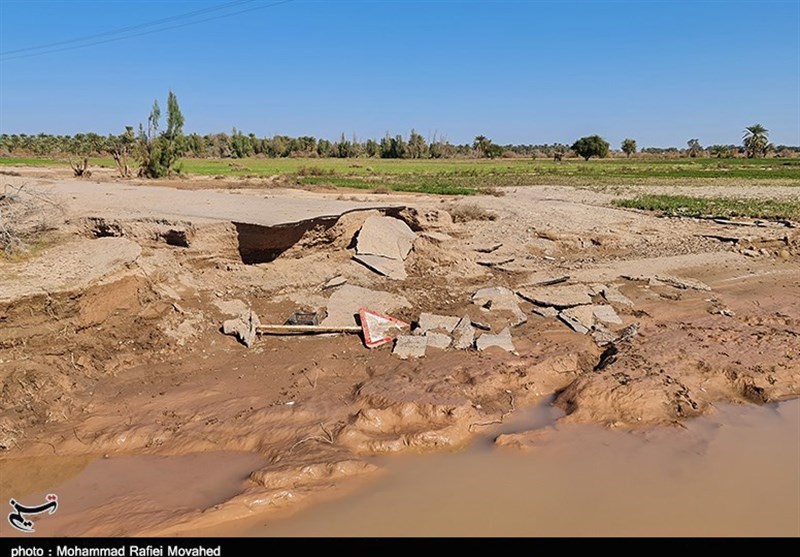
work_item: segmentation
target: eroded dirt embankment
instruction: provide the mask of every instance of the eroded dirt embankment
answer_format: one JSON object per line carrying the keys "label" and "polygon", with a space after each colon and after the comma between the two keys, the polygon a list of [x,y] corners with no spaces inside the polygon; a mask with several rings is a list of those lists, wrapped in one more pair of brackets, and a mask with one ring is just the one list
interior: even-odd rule
{"label": "eroded dirt embankment", "polygon": [[[71,219],[70,244],[60,244],[30,260],[3,266],[2,280],[21,289],[18,278],[38,265],[58,272],[33,274],[26,293],[0,303],[0,372],[3,382],[0,424],[1,465],[43,455],[183,455],[201,452],[247,451],[264,458],[238,493],[207,509],[201,504],[150,516],[147,504],[126,507],[122,498],[114,504],[120,519],[109,525],[107,512],[85,510],[80,522],[70,522],[70,535],[174,532],[275,509],[296,508],[344,479],[376,471],[370,454],[455,449],[524,406],[549,398],[567,413],[563,420],[629,428],[677,423],[711,411],[720,402],[762,403],[796,397],[800,390],[800,284],[797,229],[732,231],[711,222],[673,221],[602,207],[602,200],[554,198],[552,190],[534,204],[527,189],[477,202],[496,219],[453,223],[440,201],[404,196],[389,203],[413,207],[388,217],[403,220],[416,236],[402,265],[407,278],[391,279],[353,260],[365,221],[386,211],[358,211],[302,230],[289,244],[271,252],[268,263],[244,264],[240,231],[232,222],[222,223],[93,217]],[[252,308],[264,323],[281,323],[295,310],[353,313],[362,302],[414,324],[426,313],[472,322],[475,339],[509,329],[514,350],[470,344],[464,349],[427,347],[423,357],[398,358],[390,344],[368,350],[357,335],[285,337],[261,335],[249,350],[219,330],[223,321]],[[577,302],[551,302],[530,292],[553,280],[555,293],[577,292]],[[498,443],[525,448],[535,447],[542,432],[500,436]],[[34,283],[56,275],[66,277],[60,285],[32,291]],[[77,269],[106,269],[97,277],[68,271],[70,264]],[[434,338],[456,342],[455,333],[444,329]],[[81,265],[101,253],[106,263]],[[484,287],[497,297],[473,298]],[[337,307],[348,292],[357,295]],[[68,284],[80,275],[87,283]]]}

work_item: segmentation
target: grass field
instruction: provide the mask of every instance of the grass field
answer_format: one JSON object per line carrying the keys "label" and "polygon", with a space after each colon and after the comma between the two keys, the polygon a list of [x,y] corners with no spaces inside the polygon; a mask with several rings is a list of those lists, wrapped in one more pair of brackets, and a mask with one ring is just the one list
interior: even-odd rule
{"label": "grass field", "polygon": [[719,218],[742,217],[771,220],[787,219],[800,220],[800,199],[787,201],[783,200],[745,199],[728,197],[718,198],[704,198],[676,195],[643,195],[630,199],[619,199],[612,202],[615,206],[653,211],[666,216],[707,217]]}
{"label": "grass field", "polygon": [[[355,159],[301,159],[297,158],[275,159],[197,159],[185,158],[180,161],[181,172],[189,175],[246,177],[287,176],[304,185],[323,185],[384,191],[404,191],[459,195],[489,191],[498,187],[559,184],[596,186],[645,184],[692,185],[713,184],[800,185],[800,158],[736,159],[701,158],[695,159],[652,159],[646,158],[589,160],[569,159],[562,161],[522,159],[451,159],[439,160]],[[27,158],[0,158],[0,165],[22,164],[39,166],[58,165],[67,166],[67,161]],[[92,166],[114,168],[112,158],[89,159]]]}

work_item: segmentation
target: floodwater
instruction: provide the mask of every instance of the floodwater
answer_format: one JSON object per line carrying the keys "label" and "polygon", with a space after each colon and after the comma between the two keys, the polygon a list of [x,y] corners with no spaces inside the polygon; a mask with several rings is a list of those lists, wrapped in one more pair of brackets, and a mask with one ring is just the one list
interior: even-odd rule
{"label": "floodwater", "polygon": [[[651,536],[800,537],[800,399],[766,406],[723,405],[714,416],[688,421],[685,427],[628,433],[591,426],[560,426],[535,451],[523,452],[492,443],[499,433],[518,432],[551,425],[562,413],[546,403],[517,413],[513,421],[483,433],[470,447],[459,452],[379,457],[372,460],[384,469],[381,473],[347,481],[356,488],[284,517],[256,517],[189,534],[208,536],[305,537],[560,537]],[[245,486],[249,472],[266,464],[264,457],[246,453],[219,452],[172,457],[130,456],[106,459],[66,458],[46,464],[41,458],[30,461],[0,460],[2,497],[12,495],[28,504],[43,503],[48,492],[59,495],[59,512],[37,520],[37,535],[74,535],[87,525],[131,524],[154,513],[169,513],[173,508],[202,509],[235,495]],[[14,535],[3,520],[0,536]]]}
{"label": "floodwater", "polygon": [[[670,428],[641,435],[584,426],[561,427],[544,447],[528,453],[492,445],[496,430],[460,453],[388,457],[379,461],[388,471],[380,479],[354,495],[316,506],[285,519],[253,522],[237,530],[240,536],[448,536],[495,537],[717,536],[800,537],[800,399],[769,406],[725,406],[713,417],[694,420],[684,429]],[[544,404],[527,412],[503,429],[517,431],[550,423],[558,413]]]}

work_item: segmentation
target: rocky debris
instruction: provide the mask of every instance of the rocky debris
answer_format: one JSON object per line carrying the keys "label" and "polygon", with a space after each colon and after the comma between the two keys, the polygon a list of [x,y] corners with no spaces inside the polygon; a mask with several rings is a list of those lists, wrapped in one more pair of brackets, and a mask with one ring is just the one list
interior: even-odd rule
{"label": "rocky debris", "polygon": [[497,335],[485,333],[477,339],[476,344],[477,350],[482,351],[492,347],[497,347],[509,352],[514,352],[515,348],[513,344],[510,328],[506,327]]}
{"label": "rocky debris", "polygon": [[428,342],[428,340],[425,336],[407,335],[403,335],[396,338],[392,354],[402,359],[417,358],[424,356]]}
{"label": "rocky debris", "polygon": [[517,291],[517,294],[524,299],[538,306],[550,306],[560,310],[577,306],[592,304],[592,300],[589,294],[589,290],[585,285],[579,284],[572,284],[574,285],[535,287]]}
{"label": "rocky debris", "polygon": [[361,263],[370,269],[382,275],[394,280],[405,280],[407,277],[403,260],[398,259],[394,259],[376,255],[357,255],[352,257],[357,262]]}
{"label": "rocky debris", "polygon": [[443,330],[450,334],[453,331],[461,319],[457,317],[439,315],[428,313],[422,313],[418,320],[418,329],[423,333],[435,330]]}
{"label": "rocky debris", "polygon": [[327,307],[327,316],[320,324],[324,326],[351,326],[356,324],[355,316],[362,307],[366,307],[378,312],[387,313],[402,307],[410,307],[408,300],[401,296],[381,291],[372,290],[348,284],[344,284],[335,291],[328,300]]}
{"label": "rocky debris", "polygon": [[629,306],[633,306],[634,302],[621,293],[616,287],[612,286],[606,286],[602,289],[601,293],[604,299],[608,302],[612,304],[619,304]]}
{"label": "rocky debris", "polygon": [[371,216],[365,220],[358,235],[356,250],[357,255],[373,255],[401,261],[405,259],[412,248],[416,235],[404,221],[395,218],[380,216]]}
{"label": "rocky debris", "polygon": [[434,332],[430,331],[425,334],[424,337],[426,340],[426,344],[428,347],[432,347],[440,349],[448,349],[452,342],[451,338],[448,334]]}
{"label": "rocky debris", "polygon": [[527,321],[527,316],[520,308],[515,294],[510,289],[503,287],[487,287],[479,290],[473,295],[472,299],[473,303],[491,311],[506,311],[511,312],[514,317],[515,321],[510,324],[512,328]]}
{"label": "rocky debris", "polygon": [[469,316],[465,315],[458,323],[454,329],[452,334],[453,342],[453,346],[457,349],[468,349],[473,347],[475,336],[475,330]]}
{"label": "rocky debris", "polygon": [[502,256],[497,259],[485,259],[476,261],[477,264],[483,266],[493,268],[499,268],[507,264],[515,261],[516,257],[504,257]]}
{"label": "rocky debris", "polygon": [[583,334],[587,334],[592,328],[594,324],[594,317],[593,306],[577,306],[563,310],[558,315],[560,319],[576,332]]}
{"label": "rocky debris", "polygon": [[598,346],[604,346],[614,342],[618,339],[618,335],[601,324],[595,324],[593,330],[590,332],[593,339]]}
{"label": "rocky debris", "polygon": [[691,289],[705,291],[710,291],[711,287],[700,281],[688,278],[682,278],[666,275],[622,275],[623,279],[635,281],[646,282],[651,286],[668,285],[680,289]]}
{"label": "rocky debris", "polygon": [[242,313],[239,317],[224,321],[222,328],[222,332],[227,335],[235,335],[239,341],[247,347],[252,346],[257,336],[257,327],[261,324],[259,318],[251,309]]}
{"label": "rocky debris", "polygon": [[624,322],[622,320],[617,314],[613,307],[609,305],[593,305],[592,308],[594,317],[598,320],[604,323],[621,324]]}
{"label": "rocky debris", "polygon": [[325,290],[338,287],[343,285],[347,283],[347,279],[341,275],[337,275],[329,280],[323,285],[321,289]]}

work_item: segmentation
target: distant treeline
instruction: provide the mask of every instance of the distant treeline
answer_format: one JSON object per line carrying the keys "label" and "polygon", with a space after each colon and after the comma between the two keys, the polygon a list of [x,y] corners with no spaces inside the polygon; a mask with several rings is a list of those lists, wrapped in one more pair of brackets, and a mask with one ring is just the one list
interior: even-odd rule
{"label": "distant treeline", "polygon": [[[345,158],[368,157],[395,159],[430,159],[487,157],[492,158],[547,158],[576,156],[565,143],[541,144],[497,145],[484,136],[477,136],[472,144],[453,144],[444,139],[434,137],[427,140],[413,129],[406,139],[401,135],[387,135],[379,140],[372,139],[360,140],[354,136],[347,138],[343,133],[337,142],[308,136],[294,137],[279,135],[261,138],[235,129],[230,133],[218,133],[202,135],[194,133],[182,136],[180,146],[182,156],[199,158],[294,157],[322,157]],[[29,156],[53,158],[70,157],[107,156],[126,140],[126,135],[102,135],[90,132],[71,135],[52,135],[0,134],[0,156]],[[640,150],[642,155],[665,158],[689,156],[705,156],[725,158],[745,156],[744,146],[730,145],[696,146],[692,149],[647,147]],[[800,155],[800,146],[776,145],[771,151],[774,156],[790,157]],[[613,151],[623,157],[622,151]]]}

